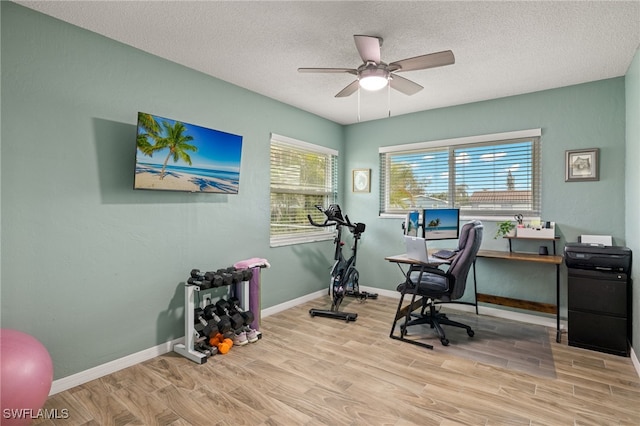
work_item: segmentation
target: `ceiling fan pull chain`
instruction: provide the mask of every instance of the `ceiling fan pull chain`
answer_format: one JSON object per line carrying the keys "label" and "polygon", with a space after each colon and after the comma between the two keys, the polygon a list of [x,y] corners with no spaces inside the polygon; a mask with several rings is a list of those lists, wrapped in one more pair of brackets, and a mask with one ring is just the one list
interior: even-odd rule
{"label": "ceiling fan pull chain", "polygon": [[387,85],[388,99],[388,117],[391,117],[390,104],[390,93],[391,87],[390,89],[390,84]]}
{"label": "ceiling fan pull chain", "polygon": [[358,89],[357,92],[357,121],[360,122],[360,89]]}

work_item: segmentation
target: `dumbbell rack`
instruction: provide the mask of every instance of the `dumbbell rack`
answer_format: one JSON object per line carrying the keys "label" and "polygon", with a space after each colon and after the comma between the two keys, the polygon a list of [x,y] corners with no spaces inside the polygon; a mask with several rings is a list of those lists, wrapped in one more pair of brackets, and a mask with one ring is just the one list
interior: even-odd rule
{"label": "dumbbell rack", "polygon": [[[196,307],[195,300],[195,293],[209,288],[202,289],[198,284],[187,282],[185,284],[185,344],[179,343],[174,345],[174,351],[179,354],[199,364],[203,364],[208,360],[208,355],[195,349],[196,341],[201,338],[195,327],[195,311]],[[242,281],[229,285],[231,293],[238,297],[244,310],[248,310],[248,293],[245,289],[248,285],[249,281]]]}
{"label": "dumbbell rack", "polygon": [[[230,285],[231,291],[239,300],[242,310],[247,311],[253,308],[255,316],[254,322],[250,326],[259,331],[260,311],[260,268],[271,267],[265,259],[254,258],[238,262],[233,266],[237,269],[250,269],[254,272],[250,281],[243,281]],[[175,352],[199,364],[205,364],[209,356],[195,349],[196,340],[200,338],[199,334],[195,329],[195,293],[201,291],[200,286],[196,283],[185,282],[185,344],[179,343],[174,345],[174,352]]]}

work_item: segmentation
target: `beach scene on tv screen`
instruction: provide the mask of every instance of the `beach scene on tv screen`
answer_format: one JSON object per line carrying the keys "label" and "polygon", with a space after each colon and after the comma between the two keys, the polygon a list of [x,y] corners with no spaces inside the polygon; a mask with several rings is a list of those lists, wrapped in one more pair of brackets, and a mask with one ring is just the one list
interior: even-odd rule
{"label": "beach scene on tv screen", "polygon": [[242,136],[232,134],[187,123],[145,113],[139,113],[137,127],[137,145],[134,189],[143,189],[234,194],[238,194],[242,144]]}

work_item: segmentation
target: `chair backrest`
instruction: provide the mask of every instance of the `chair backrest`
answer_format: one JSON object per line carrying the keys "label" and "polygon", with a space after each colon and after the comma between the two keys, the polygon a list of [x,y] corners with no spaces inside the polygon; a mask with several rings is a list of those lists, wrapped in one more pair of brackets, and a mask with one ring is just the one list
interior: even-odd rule
{"label": "chair backrest", "polygon": [[469,230],[473,228],[476,224],[476,222],[480,222],[478,221],[470,221],[466,223],[465,223],[461,229],[458,241],[458,244],[457,251],[461,251],[465,247],[469,234]]}
{"label": "chair backrest", "polygon": [[469,271],[475,260],[482,241],[483,233],[483,224],[479,221],[473,221],[464,225],[461,231],[459,242],[459,252],[452,262],[448,270],[447,274],[455,280],[450,288],[449,297],[452,301],[461,298],[464,294]]}

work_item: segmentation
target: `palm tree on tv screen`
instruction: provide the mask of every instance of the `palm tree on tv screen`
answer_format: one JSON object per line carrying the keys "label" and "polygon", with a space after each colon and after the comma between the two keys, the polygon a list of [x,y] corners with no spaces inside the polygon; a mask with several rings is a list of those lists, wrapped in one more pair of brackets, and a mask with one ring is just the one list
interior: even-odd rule
{"label": "palm tree on tv screen", "polygon": [[143,153],[151,158],[154,150],[153,146],[148,139],[150,138],[155,141],[159,138],[161,129],[159,124],[151,114],[140,113],[138,117],[138,127],[144,129],[145,133],[139,133],[137,137],[137,148]]}
{"label": "palm tree on tv screen", "polygon": [[174,163],[176,163],[180,160],[182,160],[190,166],[192,165],[191,159],[187,151],[197,151],[197,147],[188,143],[193,140],[192,136],[183,134],[187,129],[183,123],[177,122],[172,126],[164,120],[162,124],[167,135],[167,136],[158,138],[155,145],[151,148],[152,152],[159,151],[168,147],[169,152],[163,163],[163,166],[160,175],[161,180],[166,176],[166,166],[170,158],[173,158]]}

